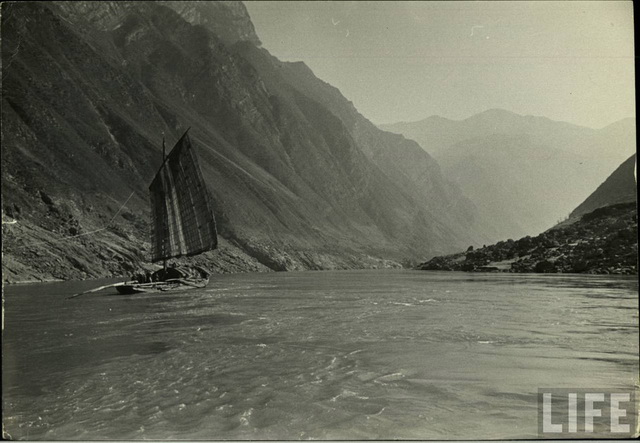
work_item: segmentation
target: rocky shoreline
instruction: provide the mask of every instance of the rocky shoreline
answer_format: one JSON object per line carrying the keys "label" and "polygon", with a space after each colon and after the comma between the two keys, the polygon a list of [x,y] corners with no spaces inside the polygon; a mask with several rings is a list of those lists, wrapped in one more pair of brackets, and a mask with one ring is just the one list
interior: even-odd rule
{"label": "rocky shoreline", "polygon": [[479,272],[550,273],[611,274],[633,275],[637,274],[638,264],[637,234],[637,211],[635,202],[612,205],[599,208],[572,222],[561,224],[535,237],[528,236],[516,241],[511,239],[477,249],[470,248],[465,252],[437,257],[418,265],[417,269],[425,270]]}
{"label": "rocky shoreline", "polygon": [[[69,211],[60,199],[49,205],[49,211],[31,207],[33,213],[26,217],[13,214],[17,218],[3,217],[3,284],[22,284],[105,278],[127,278],[134,274],[158,269],[159,265],[149,264],[150,245],[147,240],[148,224],[141,218],[130,223],[127,212],[113,225],[100,229],[98,223],[79,211]],[[197,265],[208,268],[213,274],[333,269],[386,268],[401,268],[401,264],[396,261],[380,258],[385,255],[374,256],[363,251],[349,250],[298,250],[294,245],[280,244],[274,245],[255,239],[244,240],[230,239],[219,236],[219,249],[193,257],[183,257],[172,261],[184,265]],[[79,220],[71,232],[65,222],[67,219]],[[55,207],[55,217],[51,215],[50,207]]]}

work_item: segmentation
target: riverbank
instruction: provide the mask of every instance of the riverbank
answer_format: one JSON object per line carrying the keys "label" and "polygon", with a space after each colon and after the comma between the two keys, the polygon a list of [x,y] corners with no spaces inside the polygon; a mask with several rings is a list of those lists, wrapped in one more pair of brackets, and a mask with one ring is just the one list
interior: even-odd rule
{"label": "riverbank", "polygon": [[[3,284],[35,283],[73,280],[78,281],[102,278],[126,278],[138,272],[160,268],[147,262],[150,246],[136,229],[121,226],[102,230],[94,235],[78,236],[66,238],[59,232],[52,232],[22,219],[20,222],[3,227],[3,251],[2,264]],[[221,238],[218,250],[204,254],[196,258],[182,258],[176,261],[183,264],[197,264],[206,267],[216,274],[247,272],[270,272],[271,270],[228,241]]]}
{"label": "riverbank", "polygon": [[[21,216],[3,218],[3,240],[2,263],[3,283],[10,284],[21,282],[33,283],[49,281],[72,280],[78,281],[103,278],[120,278],[159,268],[148,262],[150,256],[149,227],[145,217],[125,211],[116,223],[105,219],[94,211],[86,214],[70,201],[58,199],[55,204],[49,204],[46,209],[31,208],[27,216],[27,209],[22,209]],[[356,248],[352,245],[316,247],[312,244],[302,245],[294,239],[267,239],[247,234],[228,237],[220,235],[218,249],[193,257],[186,257],[175,260],[178,264],[203,266],[216,274],[302,270],[359,269],[401,268],[399,261],[387,258],[393,254],[386,250],[365,250]]]}
{"label": "riverbank", "polygon": [[480,272],[553,273],[605,274],[637,275],[638,263],[637,232],[637,212],[635,203],[624,203],[601,208],[584,215],[576,221],[562,223],[551,229],[535,237],[528,236],[516,241],[511,239],[477,249],[471,248],[465,252],[444,256],[436,257],[418,266],[420,270]]}

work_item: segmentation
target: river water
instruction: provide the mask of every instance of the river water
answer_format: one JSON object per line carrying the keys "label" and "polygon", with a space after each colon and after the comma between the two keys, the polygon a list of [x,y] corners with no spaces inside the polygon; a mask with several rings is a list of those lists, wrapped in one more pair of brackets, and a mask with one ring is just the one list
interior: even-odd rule
{"label": "river water", "polygon": [[442,273],[413,271],[340,271],[221,275],[214,278],[206,289],[173,294],[122,296],[112,290],[68,300],[64,297],[102,282],[60,283],[5,287],[5,319],[3,371],[4,427],[14,439],[489,439],[537,437],[537,389],[544,387],[638,388],[638,285],[635,277],[548,275]]}

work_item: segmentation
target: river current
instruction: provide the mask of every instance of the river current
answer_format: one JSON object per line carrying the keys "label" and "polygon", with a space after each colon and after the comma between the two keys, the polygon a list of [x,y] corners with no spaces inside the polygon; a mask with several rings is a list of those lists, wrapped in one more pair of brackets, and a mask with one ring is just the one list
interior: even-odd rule
{"label": "river current", "polygon": [[330,271],[216,275],[205,289],[181,293],[122,296],[110,290],[67,300],[66,296],[105,282],[57,283],[5,287],[3,359],[4,430],[14,439],[288,439],[476,439],[537,438],[537,389],[544,387],[638,388],[638,284],[635,277],[554,275],[437,273],[414,271]]}

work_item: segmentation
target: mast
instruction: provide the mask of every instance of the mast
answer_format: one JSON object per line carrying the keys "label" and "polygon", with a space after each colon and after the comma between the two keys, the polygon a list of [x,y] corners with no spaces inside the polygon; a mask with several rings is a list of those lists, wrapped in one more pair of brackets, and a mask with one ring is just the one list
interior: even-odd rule
{"label": "mast", "polygon": [[[166,151],[165,138],[165,134],[163,130],[162,135],[162,143],[163,153],[161,165],[162,163],[163,165],[166,159]],[[167,264],[167,260],[166,257],[163,261],[163,270],[166,276]]]}
{"label": "mast", "polygon": [[163,164],[166,158],[166,152],[165,137],[164,130],[162,133],[162,143],[163,151],[162,162]]}

